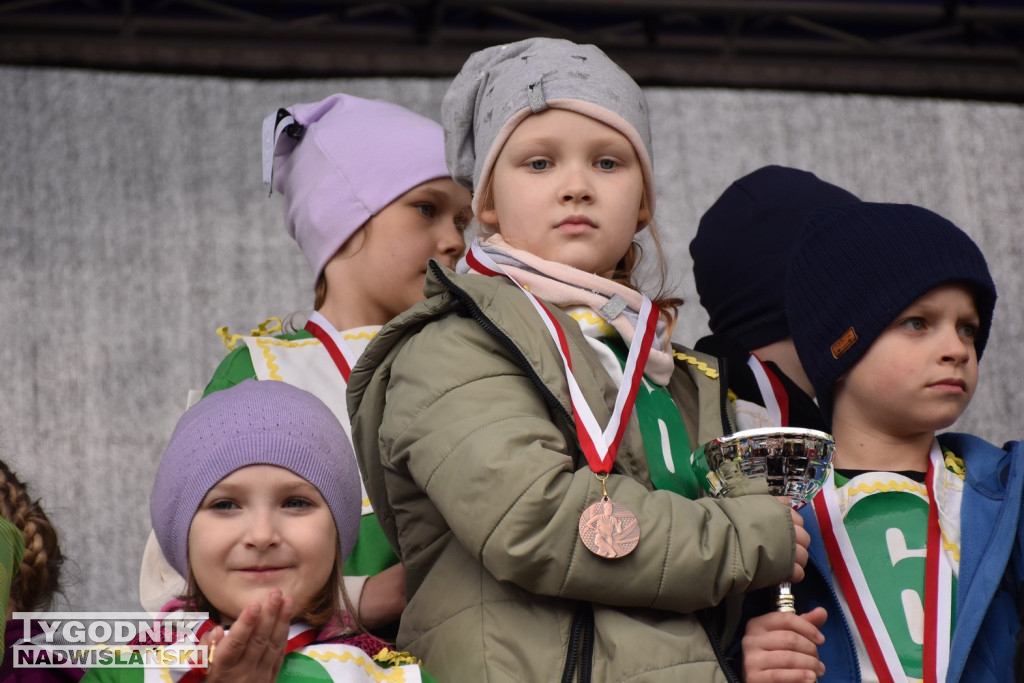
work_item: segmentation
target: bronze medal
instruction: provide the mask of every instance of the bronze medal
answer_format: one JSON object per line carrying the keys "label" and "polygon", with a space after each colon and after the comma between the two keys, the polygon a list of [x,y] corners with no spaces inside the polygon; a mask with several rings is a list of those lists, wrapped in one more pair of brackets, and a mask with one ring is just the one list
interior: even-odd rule
{"label": "bronze medal", "polygon": [[598,556],[613,559],[624,557],[633,551],[638,544],[640,537],[640,528],[635,515],[624,505],[613,502],[605,495],[600,501],[586,508],[580,518],[578,529],[581,540],[588,549]]}

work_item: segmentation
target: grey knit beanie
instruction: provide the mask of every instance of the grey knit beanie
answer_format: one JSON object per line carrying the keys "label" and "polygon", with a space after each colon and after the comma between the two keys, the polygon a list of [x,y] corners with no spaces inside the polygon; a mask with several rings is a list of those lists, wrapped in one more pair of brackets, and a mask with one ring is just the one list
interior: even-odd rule
{"label": "grey knit beanie", "polygon": [[160,547],[172,567],[182,576],[188,576],[188,536],[192,520],[206,494],[216,483],[236,470],[251,465],[272,465],[284,468],[313,484],[323,496],[333,517],[344,561],[355,545],[361,514],[360,476],[350,442],[337,419],[323,403],[312,394],[282,382],[247,380],[231,388],[208,395],[186,412],[178,422],[158,468],[150,503],[151,521]]}
{"label": "grey knit beanie", "polygon": [[443,100],[441,113],[448,169],[456,181],[474,191],[473,210],[479,212],[479,190],[486,186],[493,165],[505,142],[519,123],[529,115],[550,108],[568,109],[595,119],[619,131],[632,143],[640,162],[652,215],[654,210],[655,190],[648,105],[644,93],[631,77],[594,45],[579,45],[564,39],[532,38],[514,43],[487,48],[471,55],[449,88]]}
{"label": "grey knit beanie", "polygon": [[981,358],[989,336],[997,293],[983,254],[970,237],[947,219],[919,206],[862,202],[818,210],[811,215],[792,251],[786,276],[785,296],[789,325],[802,366],[813,385],[822,414],[831,424],[835,383],[862,358],[878,336],[912,303],[938,286],[961,283],[971,289],[981,322],[974,341],[977,354]]}

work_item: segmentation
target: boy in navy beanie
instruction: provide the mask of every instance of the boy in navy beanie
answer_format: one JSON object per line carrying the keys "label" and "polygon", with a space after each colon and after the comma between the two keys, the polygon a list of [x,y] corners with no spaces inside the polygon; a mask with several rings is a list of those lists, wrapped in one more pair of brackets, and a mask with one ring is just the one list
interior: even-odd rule
{"label": "boy in navy beanie", "polygon": [[790,333],[784,297],[784,274],[790,251],[808,215],[817,208],[860,202],[856,196],[803,170],[772,165],[757,170],[733,182],[700,219],[698,231],[690,245],[696,288],[702,305],[709,314],[709,326],[713,334],[697,341],[695,349],[722,358],[724,380],[735,397],[738,429],[788,425],[825,431],[825,424],[813,400],[813,388],[800,365]]}
{"label": "boy in navy beanie", "polygon": [[997,292],[982,254],[965,232],[932,211],[909,205],[860,203],[820,210],[812,214],[794,247],[787,272],[785,293],[790,325],[799,356],[835,438],[834,471],[813,504],[800,511],[813,541],[806,579],[795,587],[799,615],[768,614],[749,621],[743,646],[748,678],[772,669],[807,670],[824,680],[1012,681],[1015,640],[1020,627],[1016,606],[1024,573],[1020,527],[1024,448],[1014,441],[1001,449],[968,434],[935,434],[951,425],[968,405],[978,382],[978,364],[989,335]]}

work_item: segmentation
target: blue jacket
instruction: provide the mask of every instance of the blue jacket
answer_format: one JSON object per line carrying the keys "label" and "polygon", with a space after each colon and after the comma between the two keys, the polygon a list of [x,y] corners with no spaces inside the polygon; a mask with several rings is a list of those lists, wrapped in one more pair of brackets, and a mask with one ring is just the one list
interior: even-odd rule
{"label": "blue jacket", "polygon": [[[1024,575],[1024,538],[1021,527],[1024,480],[1024,442],[1009,442],[1002,450],[974,436],[962,434],[944,434],[939,436],[940,443],[965,461],[966,474],[961,513],[961,554],[957,593],[956,620],[950,651],[947,683],[1012,681],[1017,632],[1021,628],[1016,607]],[[826,553],[812,507],[808,505],[799,512],[812,539],[806,578],[794,587],[798,614],[822,605],[830,614],[822,630],[826,640],[817,652],[827,668],[822,682],[861,681],[861,674],[853,639],[832,584]]]}

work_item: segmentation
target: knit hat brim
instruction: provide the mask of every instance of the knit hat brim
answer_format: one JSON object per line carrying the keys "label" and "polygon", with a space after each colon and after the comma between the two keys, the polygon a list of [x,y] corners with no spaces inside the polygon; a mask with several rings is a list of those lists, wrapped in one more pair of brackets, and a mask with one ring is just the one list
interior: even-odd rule
{"label": "knit hat brim", "polygon": [[456,181],[475,192],[473,210],[479,212],[478,197],[486,184],[496,159],[512,131],[526,117],[551,107],[575,111],[606,124],[623,134],[632,143],[643,168],[645,185],[652,215],[656,193],[648,106],[644,93],[631,77],[594,45],[579,45],[563,39],[532,38],[514,43],[487,48],[471,55],[447,91],[442,104],[442,113],[448,169]]}
{"label": "knit hat brim", "polygon": [[792,252],[786,275],[786,295],[789,323],[800,360],[812,384],[823,415],[831,424],[835,383],[863,357],[874,341],[904,309],[938,286],[961,283],[972,292],[981,323],[974,340],[979,360],[982,356],[989,336],[997,293],[983,254],[970,237],[948,220],[924,208],[911,205],[862,203],[820,210],[813,213]]}
{"label": "knit hat brim", "polygon": [[211,394],[189,409],[179,421],[158,468],[150,503],[151,519],[157,540],[170,565],[183,576],[189,576],[188,537],[193,517],[209,491],[222,479],[238,469],[254,465],[271,465],[287,469],[315,486],[330,509],[335,525],[343,562],[354,546],[358,532],[362,502],[360,477],[351,445],[338,420],[322,402],[311,394],[282,382],[247,380],[234,387]]}

